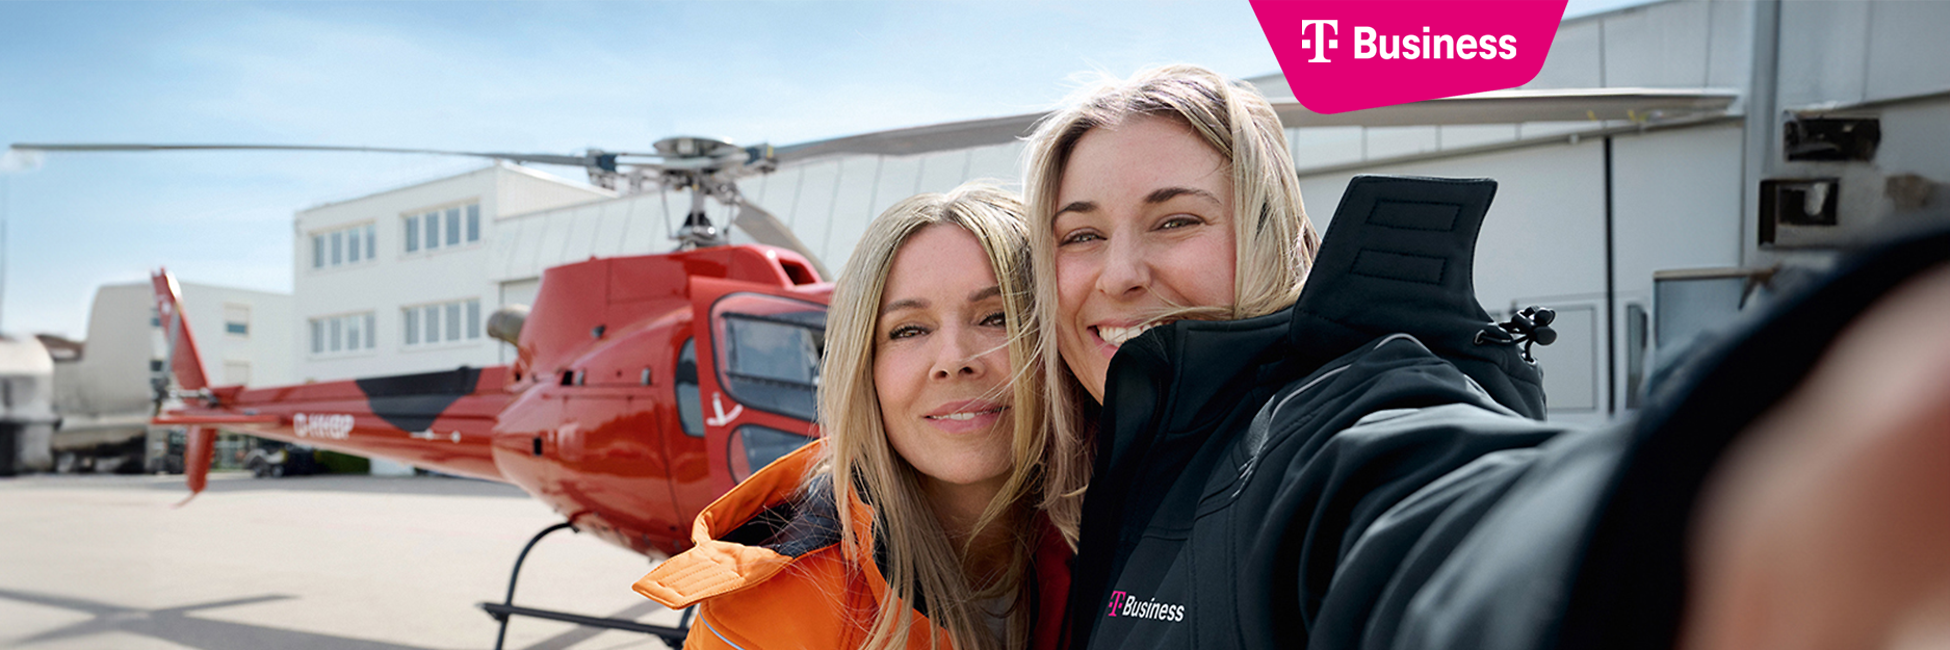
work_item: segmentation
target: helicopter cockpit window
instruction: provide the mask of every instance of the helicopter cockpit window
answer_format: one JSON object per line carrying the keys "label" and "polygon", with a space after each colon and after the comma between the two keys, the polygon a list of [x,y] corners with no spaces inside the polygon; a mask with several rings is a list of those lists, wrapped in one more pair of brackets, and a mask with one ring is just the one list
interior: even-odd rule
{"label": "helicopter cockpit window", "polygon": [[824,339],[825,307],[813,303],[756,294],[735,294],[720,300],[713,310],[717,325],[720,380],[732,397],[745,406],[809,421],[816,420],[816,394]]}
{"label": "helicopter cockpit window", "polygon": [[694,339],[687,339],[682,347],[678,358],[673,381],[681,429],[686,436],[701,437],[705,435]]}

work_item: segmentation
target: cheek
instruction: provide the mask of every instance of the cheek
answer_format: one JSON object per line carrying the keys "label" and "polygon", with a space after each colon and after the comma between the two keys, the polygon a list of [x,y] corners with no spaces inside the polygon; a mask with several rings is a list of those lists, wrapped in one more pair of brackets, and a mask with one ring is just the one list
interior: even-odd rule
{"label": "cheek", "polygon": [[1172,255],[1173,283],[1181,292],[1183,298],[1198,306],[1214,306],[1231,305],[1236,302],[1234,282],[1236,267],[1235,248],[1230,231],[1225,231],[1222,235],[1215,233],[1175,248]]}
{"label": "cheek", "polygon": [[1000,382],[1006,385],[1014,374],[1014,368],[1010,357],[1008,345],[1009,339],[1006,329],[996,328],[991,330],[987,330],[981,349],[985,350],[982,356],[984,366],[994,370],[991,376],[998,377]]}
{"label": "cheek", "polygon": [[883,412],[883,420],[887,420],[889,413],[903,408],[909,400],[918,380],[904,362],[905,355],[891,351],[883,351],[876,354],[873,367],[874,388]]}
{"label": "cheek", "polygon": [[1064,256],[1059,254],[1055,267],[1058,301],[1057,334],[1060,340],[1078,338],[1078,326],[1077,319],[1096,276],[1096,264],[1074,256]]}

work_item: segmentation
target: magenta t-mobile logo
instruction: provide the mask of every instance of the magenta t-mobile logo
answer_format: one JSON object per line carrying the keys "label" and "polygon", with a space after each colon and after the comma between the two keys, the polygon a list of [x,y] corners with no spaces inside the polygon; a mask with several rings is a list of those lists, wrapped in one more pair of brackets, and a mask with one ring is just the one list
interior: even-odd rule
{"label": "magenta t-mobile logo", "polygon": [[[1338,29],[1338,20],[1303,20],[1301,32],[1302,36],[1301,45],[1302,49],[1312,49],[1313,56],[1306,62],[1311,63],[1332,62],[1325,56],[1328,48],[1338,48],[1338,40],[1331,38]],[[1311,37],[1307,36],[1309,31],[1313,32]]]}
{"label": "magenta t-mobile logo", "polygon": [[1159,601],[1155,599],[1141,599],[1130,595],[1124,591],[1112,591],[1107,617],[1133,618],[1175,623],[1183,620],[1186,614],[1186,607],[1179,604]]}
{"label": "magenta t-mobile logo", "polygon": [[[1518,87],[1536,78],[1543,66],[1569,0],[1249,0],[1298,102],[1315,113],[1330,114]],[[1120,611],[1120,617],[1134,617],[1131,611]]]}

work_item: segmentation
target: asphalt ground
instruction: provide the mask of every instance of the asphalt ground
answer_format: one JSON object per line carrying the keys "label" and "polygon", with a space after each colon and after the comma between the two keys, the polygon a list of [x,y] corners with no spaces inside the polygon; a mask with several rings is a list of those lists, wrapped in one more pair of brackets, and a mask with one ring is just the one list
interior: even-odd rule
{"label": "asphalt ground", "polygon": [[[215,474],[206,492],[181,508],[173,507],[188,494],[181,476],[30,476],[0,479],[0,648],[64,649],[325,649],[492,648],[498,626],[476,603],[503,600],[512,563],[531,535],[562,519],[511,485],[441,477],[316,476],[256,480],[241,474]],[[645,557],[562,530],[542,541],[526,560],[515,601],[517,605],[675,626],[679,615],[635,595],[628,587],[651,566]],[[517,617],[509,624],[506,649],[582,649],[665,648],[655,637]]]}

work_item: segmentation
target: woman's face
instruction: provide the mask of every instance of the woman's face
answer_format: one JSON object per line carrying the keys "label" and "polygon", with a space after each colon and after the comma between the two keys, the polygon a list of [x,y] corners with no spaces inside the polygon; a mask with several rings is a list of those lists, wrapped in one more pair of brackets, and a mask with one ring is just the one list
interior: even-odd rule
{"label": "woman's face", "polygon": [[1160,322],[1147,320],[1171,308],[1232,305],[1234,298],[1233,188],[1228,161],[1180,121],[1138,115],[1113,128],[1096,128],[1080,136],[1061,175],[1051,233],[1056,242],[1054,270],[1058,285],[1057,345],[1064,360],[1089,393],[1101,403],[1108,364],[1120,345]]}
{"label": "woman's face", "polygon": [[960,486],[1002,482],[1011,465],[1010,450],[1014,427],[1010,414],[1012,369],[1007,349],[1008,336],[1002,298],[990,262],[972,233],[951,225],[932,225],[911,236],[895,256],[885,285],[875,334],[874,379],[885,427],[894,450],[928,480]]}

